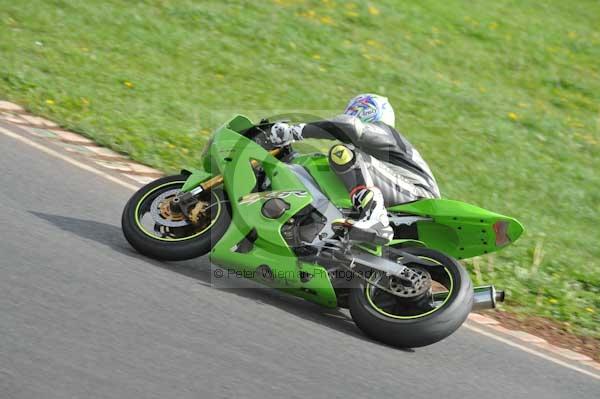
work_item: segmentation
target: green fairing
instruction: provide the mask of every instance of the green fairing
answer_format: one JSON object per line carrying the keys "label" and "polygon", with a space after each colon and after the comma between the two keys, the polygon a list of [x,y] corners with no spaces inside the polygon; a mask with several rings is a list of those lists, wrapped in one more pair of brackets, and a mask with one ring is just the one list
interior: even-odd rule
{"label": "green fairing", "polygon": [[[182,169],[181,173],[189,176],[181,190],[185,192],[192,190],[219,172],[213,173],[211,172],[217,168],[214,168],[214,161],[208,154],[213,142],[212,136],[206,146],[207,150],[204,155],[203,160],[203,169],[191,168]],[[241,115],[237,115],[225,124],[215,132],[215,136],[223,129],[239,132],[251,128],[253,125],[251,121],[246,117]]]}
{"label": "green fairing", "polygon": [[[292,216],[312,202],[312,198],[296,176],[286,165],[272,156],[260,146],[227,127],[234,126],[241,130],[246,128],[241,116],[237,118],[217,131],[208,153],[212,161],[212,165],[216,167],[215,174],[223,174],[225,190],[228,194],[232,210],[232,221],[228,230],[212,249],[210,256],[212,262],[230,270],[253,276],[259,266],[268,265],[273,274],[273,281],[268,281],[258,278],[260,282],[266,284],[328,307],[336,307],[338,303],[326,270],[319,265],[300,263],[281,235],[281,227]],[[268,200],[268,196],[284,196],[291,208],[276,220],[266,218],[261,212],[262,205]],[[271,182],[272,192],[252,193],[257,182],[251,164],[252,159],[260,162]],[[244,253],[235,252],[237,246],[254,228],[258,237],[249,251]],[[313,276],[306,282],[301,282],[300,272],[304,272]],[[299,194],[287,194],[294,191]]]}
{"label": "green fairing", "polygon": [[187,192],[198,186],[203,182],[209,179],[213,175],[201,169],[188,168],[181,171],[183,175],[189,175],[184,185],[180,190],[184,192]]}
{"label": "green fairing", "polygon": [[293,163],[304,166],[318,184],[323,192],[336,207],[343,208],[351,208],[352,206],[347,190],[339,178],[330,168],[327,156],[319,153],[304,155],[294,158]]}
{"label": "green fairing", "polygon": [[254,125],[250,119],[242,115],[237,115],[233,117],[233,118],[223,125],[221,129],[225,128],[235,132],[241,132],[250,128],[254,126]]}
{"label": "green fairing", "polygon": [[516,219],[486,210],[472,205],[457,201],[444,199],[427,199],[400,205],[389,208],[389,212],[394,212],[421,216],[432,219],[428,221],[417,221],[418,240],[430,247],[443,252],[458,259],[464,259],[497,251],[505,246],[496,246],[496,238],[493,226],[497,221],[506,221],[508,225],[507,235],[512,243],[523,233],[524,228]]}

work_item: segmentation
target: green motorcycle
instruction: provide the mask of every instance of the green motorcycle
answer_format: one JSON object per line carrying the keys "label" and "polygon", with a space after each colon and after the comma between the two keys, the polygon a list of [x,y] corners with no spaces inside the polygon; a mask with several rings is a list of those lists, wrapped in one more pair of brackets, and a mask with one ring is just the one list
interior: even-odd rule
{"label": "green motorcycle", "polygon": [[493,307],[505,295],[491,286],[473,288],[469,275],[458,260],[494,252],[515,241],[523,233],[523,226],[515,219],[464,203],[445,199],[425,199],[388,208],[395,239],[387,247],[354,241],[349,229],[332,226],[331,221],[353,215],[347,190],[331,170],[325,154],[299,155],[289,146],[268,151],[255,140],[272,125],[266,120],[256,125],[244,116],[236,116],[215,132],[207,147],[202,168],[184,170],[178,175],[161,178],[143,187],[127,202],[122,217],[122,228],[129,243],[142,254],[161,260],[183,260],[209,254],[211,262],[224,270],[221,276],[241,276],[330,308],[348,307],[355,324],[369,336],[390,345],[401,347],[417,347],[432,344],[452,334],[465,320],[472,309]]}

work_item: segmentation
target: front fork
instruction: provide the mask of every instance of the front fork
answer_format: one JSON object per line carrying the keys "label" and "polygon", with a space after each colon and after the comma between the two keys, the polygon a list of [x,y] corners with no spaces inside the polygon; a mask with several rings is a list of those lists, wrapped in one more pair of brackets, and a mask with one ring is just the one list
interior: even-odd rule
{"label": "front fork", "polygon": [[[215,187],[223,184],[223,175],[218,175],[213,177],[208,173],[202,170],[193,169],[191,170],[183,170],[182,173],[189,174],[185,183],[181,190],[171,201],[170,206],[172,211],[181,212],[189,219],[189,211],[198,201],[198,196],[205,191],[209,191]],[[275,157],[281,152],[281,148],[275,148],[268,152]],[[253,159],[251,163],[253,167],[259,166],[259,162]]]}

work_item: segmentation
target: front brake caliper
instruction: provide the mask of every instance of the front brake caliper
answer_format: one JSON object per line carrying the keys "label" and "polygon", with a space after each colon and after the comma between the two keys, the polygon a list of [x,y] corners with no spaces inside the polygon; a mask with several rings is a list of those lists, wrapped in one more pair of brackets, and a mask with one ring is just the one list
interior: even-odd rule
{"label": "front brake caliper", "polygon": [[208,207],[210,203],[203,201],[199,201],[194,205],[192,206],[190,211],[189,212],[188,217],[190,221],[194,224],[198,224],[200,220],[200,217],[204,215],[205,211]]}

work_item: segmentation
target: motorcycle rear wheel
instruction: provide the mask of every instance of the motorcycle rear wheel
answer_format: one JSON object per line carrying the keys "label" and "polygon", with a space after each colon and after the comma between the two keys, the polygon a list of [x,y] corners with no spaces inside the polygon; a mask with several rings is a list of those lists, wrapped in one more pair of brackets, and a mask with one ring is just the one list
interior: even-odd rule
{"label": "motorcycle rear wheel", "polygon": [[[447,291],[435,295],[442,296],[434,301],[435,294],[431,294],[431,302],[436,304],[422,310],[416,309],[410,309],[411,304],[380,289],[379,297],[374,300],[377,288],[366,281],[360,281],[358,288],[352,289],[349,300],[350,313],[357,326],[367,335],[376,340],[395,347],[410,348],[426,346],[442,340],[459,328],[466,319],[472,308],[473,296],[473,287],[467,271],[454,259],[438,251],[426,248],[406,248],[402,250],[436,264],[426,268],[434,281],[441,281]],[[394,305],[393,301],[399,302]]]}
{"label": "motorcycle rear wheel", "polygon": [[154,209],[162,197],[173,195],[179,191],[187,179],[183,174],[160,178],[139,189],[130,199],[123,210],[122,219],[122,230],[128,242],[139,252],[154,259],[174,261],[184,260],[202,256],[209,252],[214,244],[223,236],[231,221],[231,212],[229,203],[223,190],[218,187],[205,193],[203,199],[208,205],[209,211],[203,224],[195,225],[187,221],[180,215],[170,220],[166,219],[172,225],[177,225],[177,227],[162,226],[154,221],[152,215],[154,211],[154,219],[163,214]]}

